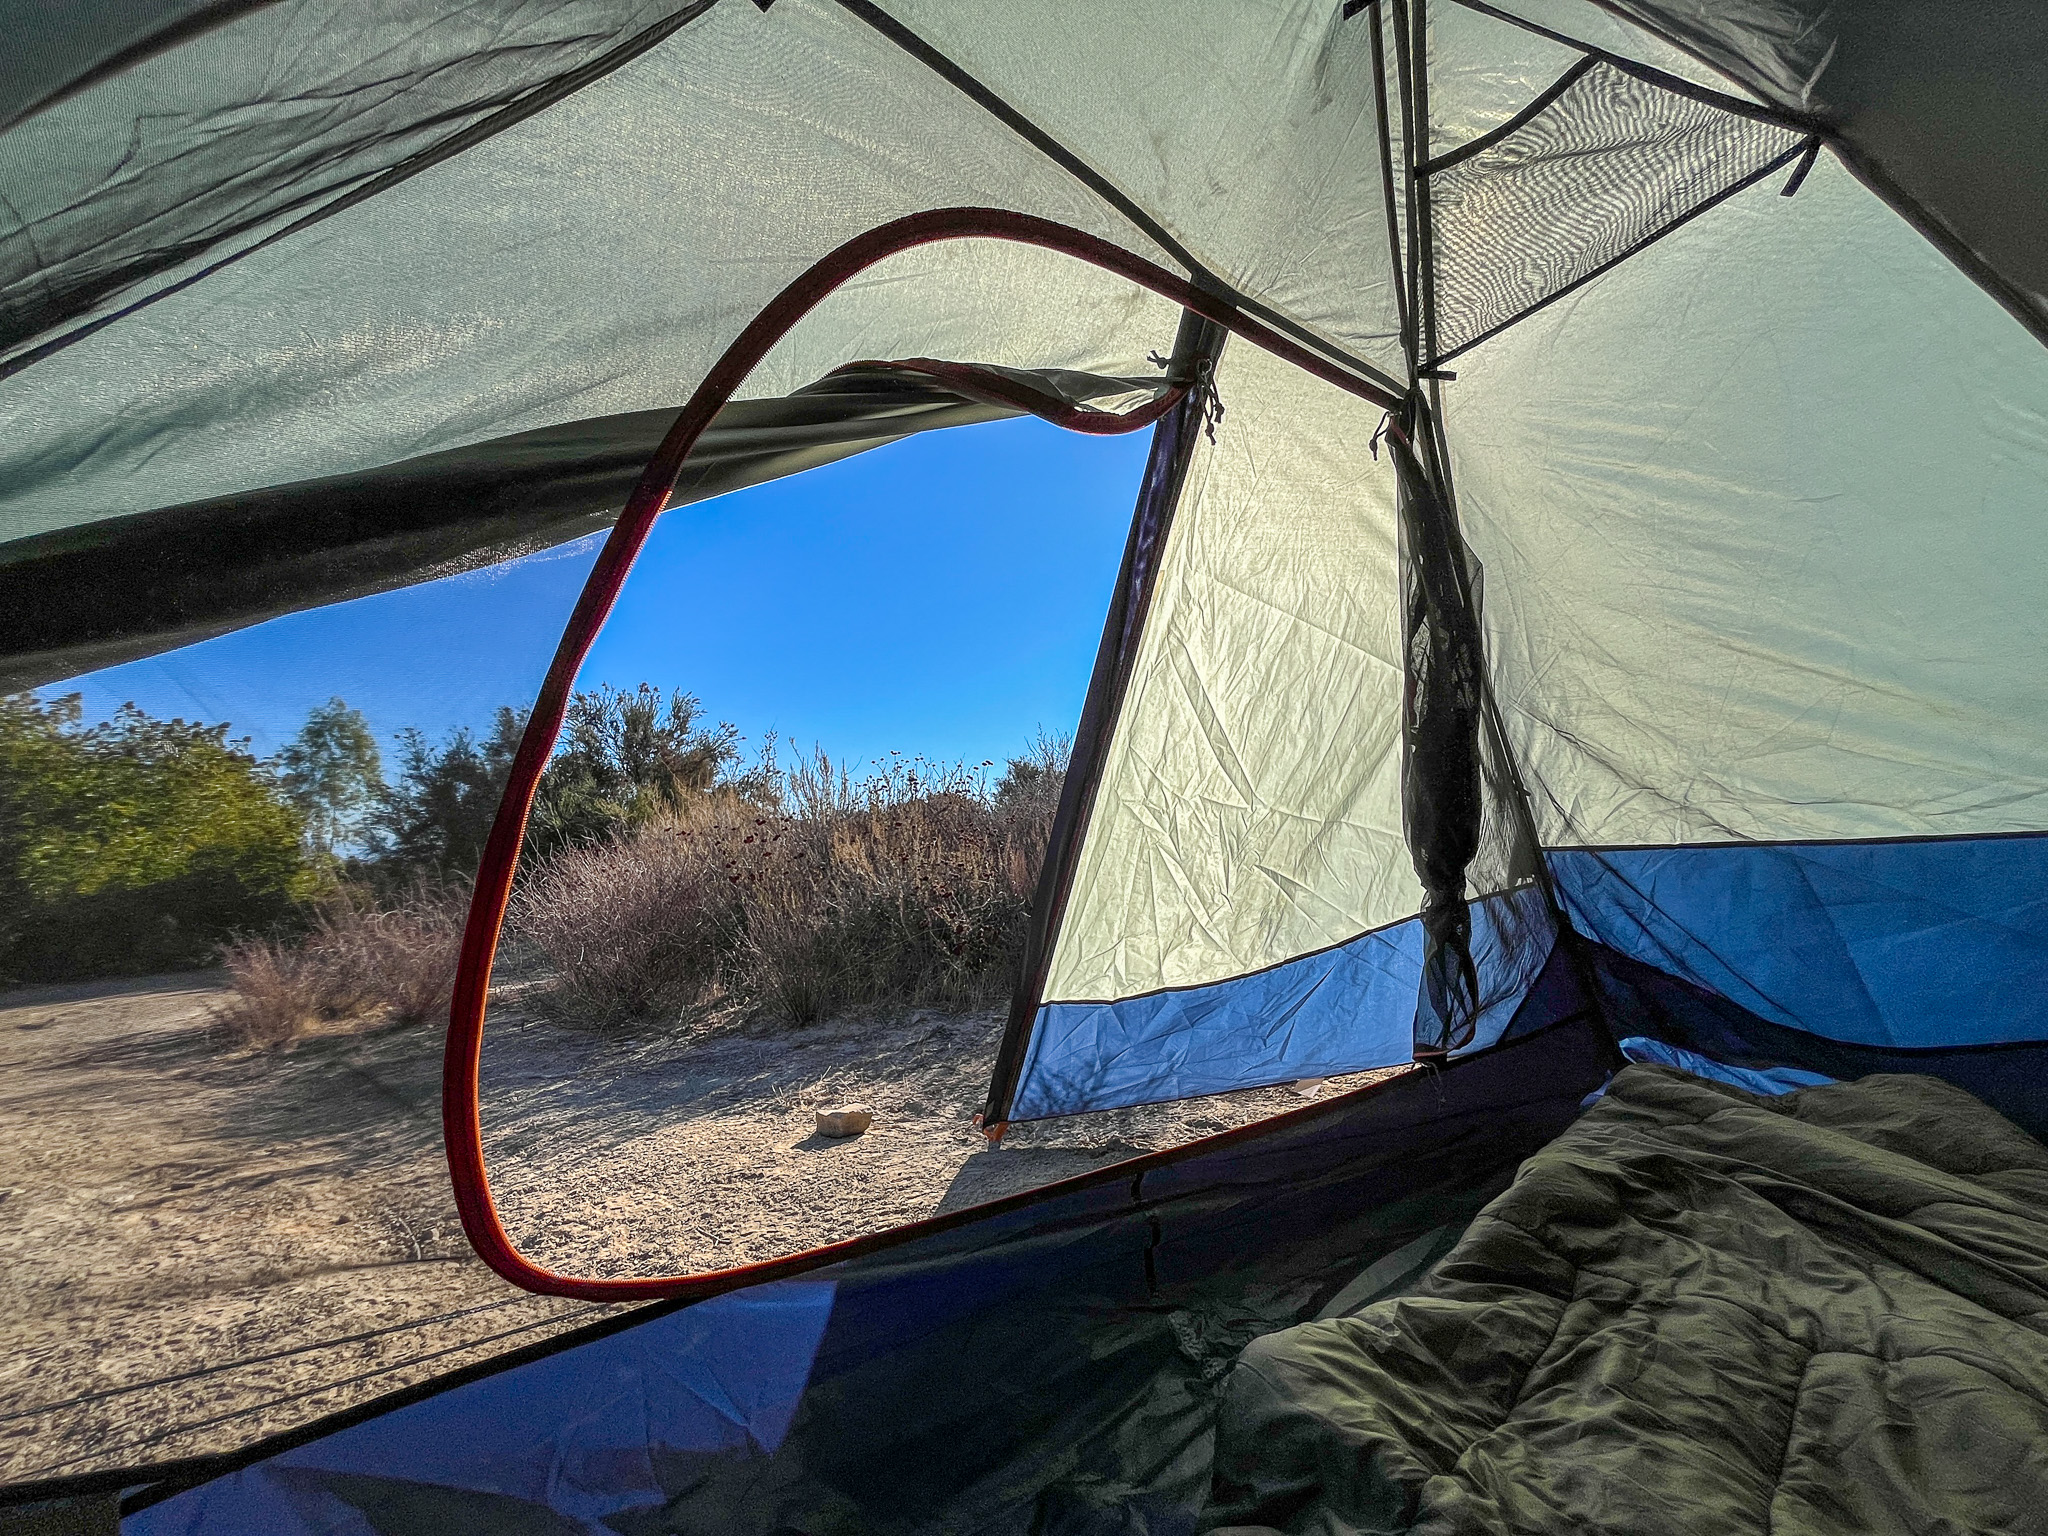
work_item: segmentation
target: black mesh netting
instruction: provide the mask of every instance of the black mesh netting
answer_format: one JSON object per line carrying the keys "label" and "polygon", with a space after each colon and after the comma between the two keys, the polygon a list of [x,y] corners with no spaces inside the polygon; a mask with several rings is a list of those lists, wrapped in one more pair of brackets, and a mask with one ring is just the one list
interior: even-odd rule
{"label": "black mesh netting", "polygon": [[1806,138],[1796,130],[1743,115],[1647,82],[1602,61],[1577,66],[1560,91],[1524,118],[1437,160],[1428,168],[1436,260],[1434,361],[1442,362],[1600,271],[1708,205],[1799,154]]}
{"label": "black mesh netting", "polygon": [[1403,815],[1415,869],[1423,887],[1424,970],[1415,1023],[1417,1059],[1435,1058],[1474,1044],[1484,1018],[1523,995],[1548,956],[1556,934],[1552,910],[1538,879],[1539,857],[1527,819],[1517,811],[1519,792],[1510,757],[1489,710],[1480,619],[1482,571],[1458,532],[1454,515],[1411,450],[1397,438],[1389,441],[1400,482],[1402,603],[1407,682],[1404,701]]}

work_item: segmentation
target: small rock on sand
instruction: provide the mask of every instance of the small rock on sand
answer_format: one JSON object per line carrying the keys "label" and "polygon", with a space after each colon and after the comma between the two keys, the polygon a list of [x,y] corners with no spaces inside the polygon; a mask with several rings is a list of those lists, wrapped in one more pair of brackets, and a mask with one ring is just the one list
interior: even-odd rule
{"label": "small rock on sand", "polygon": [[830,1137],[848,1137],[864,1133],[873,1124],[873,1111],[863,1103],[818,1108],[816,1116],[816,1128],[819,1135]]}

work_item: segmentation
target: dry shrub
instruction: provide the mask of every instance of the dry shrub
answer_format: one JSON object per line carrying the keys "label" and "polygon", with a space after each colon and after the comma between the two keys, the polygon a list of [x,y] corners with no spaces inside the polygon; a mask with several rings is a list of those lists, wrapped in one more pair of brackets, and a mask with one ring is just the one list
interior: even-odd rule
{"label": "dry shrub", "polygon": [[235,994],[215,1011],[217,1018],[237,1041],[254,1047],[276,1047],[314,1033],[331,1033],[388,1023],[411,1024],[441,1018],[448,1008],[466,908],[466,893],[446,888],[420,887],[398,900],[381,903],[364,890],[344,887],[318,905],[306,930],[294,938],[243,938],[224,948],[223,957]]}
{"label": "dry shrub", "polygon": [[543,956],[553,978],[544,996],[553,1011],[604,1026],[653,1017],[673,1017],[704,1003],[714,992],[742,921],[736,883],[721,867],[724,849],[739,838],[738,822],[753,819],[730,797],[709,797],[684,813],[657,817],[616,840],[575,844],[544,857],[523,873],[507,916],[511,935]]}
{"label": "dry shrub", "polygon": [[560,1012],[599,1025],[674,1018],[718,1004],[798,1024],[846,1009],[891,1005],[965,1007],[1006,996],[1017,975],[1032,896],[1058,798],[1057,768],[1019,793],[991,794],[973,773],[905,759],[857,783],[820,756],[789,774],[781,806],[765,807],[732,795],[711,795],[612,842],[585,843],[548,857],[523,879],[511,912],[514,933],[544,955],[553,974],[552,1003]]}

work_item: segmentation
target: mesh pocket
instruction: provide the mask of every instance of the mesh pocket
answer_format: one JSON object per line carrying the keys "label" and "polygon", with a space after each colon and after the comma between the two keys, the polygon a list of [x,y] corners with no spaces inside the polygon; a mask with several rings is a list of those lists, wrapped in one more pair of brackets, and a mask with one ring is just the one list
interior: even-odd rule
{"label": "mesh pocket", "polygon": [[1436,255],[1435,358],[1438,363],[1520,318],[1797,154],[1807,140],[1798,130],[1752,118],[1647,82],[1602,61],[1580,64],[1520,119],[1431,163],[1428,173]]}

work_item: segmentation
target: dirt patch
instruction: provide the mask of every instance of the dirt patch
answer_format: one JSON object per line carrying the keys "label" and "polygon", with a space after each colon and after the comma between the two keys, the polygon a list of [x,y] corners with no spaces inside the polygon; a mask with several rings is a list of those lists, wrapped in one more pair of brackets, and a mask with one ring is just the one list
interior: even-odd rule
{"label": "dirt patch", "polygon": [[[439,1031],[411,1027],[314,1039],[277,1054],[234,1050],[212,1020],[225,992],[215,974],[0,993],[0,1354],[0,1480],[19,1481],[226,1449],[605,1315],[612,1309],[528,1295],[503,1284],[470,1254],[455,1219],[438,1138]],[[995,1014],[840,1020],[802,1030],[614,1038],[521,1016],[515,997],[495,1010],[484,1057],[486,1139],[499,1203],[515,1240],[543,1265],[587,1275],[669,1274],[752,1262],[991,1199],[1302,1105],[1304,1096],[1288,1088],[1015,1127],[997,1152],[973,1128],[1001,1027]],[[873,1129],[843,1141],[814,1135],[815,1105],[857,1099],[876,1109]]]}

